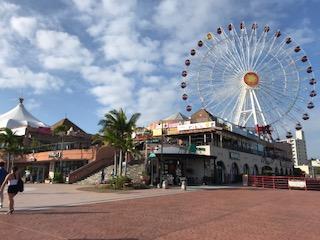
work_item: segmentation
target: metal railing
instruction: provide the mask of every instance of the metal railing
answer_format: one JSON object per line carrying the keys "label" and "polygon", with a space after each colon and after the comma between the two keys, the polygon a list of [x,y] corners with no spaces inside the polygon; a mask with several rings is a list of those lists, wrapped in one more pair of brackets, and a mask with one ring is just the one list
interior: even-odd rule
{"label": "metal railing", "polygon": [[[304,177],[286,176],[249,176],[248,179],[248,186],[267,188],[280,189],[298,189],[311,190],[315,190],[320,191],[320,179],[308,178]],[[289,181],[293,182],[297,182],[304,183],[300,186],[290,186]]]}

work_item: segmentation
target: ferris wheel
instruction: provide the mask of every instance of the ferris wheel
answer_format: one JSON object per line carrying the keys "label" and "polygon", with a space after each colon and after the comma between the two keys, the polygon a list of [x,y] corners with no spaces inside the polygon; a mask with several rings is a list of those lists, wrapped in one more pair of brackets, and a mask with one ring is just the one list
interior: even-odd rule
{"label": "ferris wheel", "polygon": [[185,61],[180,86],[182,90],[182,98],[186,103],[186,108],[188,112],[192,111],[192,106],[200,99],[203,107],[214,115],[239,126],[254,129],[258,132],[270,134],[278,138],[284,134],[289,138],[292,137],[292,126],[298,130],[302,128],[302,121],[308,120],[310,116],[309,111],[314,108],[313,100],[317,93],[315,89],[316,81],[309,58],[299,44],[292,38],[283,34],[278,30],[272,33],[269,26],[265,26],[260,29],[255,22],[248,29],[242,21],[237,30],[233,24],[229,24],[226,29],[219,27],[215,33],[208,32],[204,39],[198,41],[196,47],[190,51],[190,55]]}

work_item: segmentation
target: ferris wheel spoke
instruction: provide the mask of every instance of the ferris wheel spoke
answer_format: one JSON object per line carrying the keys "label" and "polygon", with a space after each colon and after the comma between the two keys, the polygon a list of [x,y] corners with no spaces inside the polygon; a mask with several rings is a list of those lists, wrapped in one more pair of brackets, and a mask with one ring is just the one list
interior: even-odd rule
{"label": "ferris wheel spoke", "polygon": [[281,100],[286,99],[290,99],[295,97],[296,96],[291,96],[283,93],[282,91],[277,89],[276,87],[270,86],[266,84],[263,87],[259,88],[259,90],[264,91],[268,93],[276,98],[280,99]]}
{"label": "ferris wheel spoke", "polygon": [[227,56],[223,55],[218,57],[216,54],[213,54],[213,51],[209,51],[208,54],[210,54],[212,56],[217,58],[217,62],[218,60],[219,59],[224,60],[225,64],[226,62],[227,64],[230,68],[235,68],[239,71],[241,71],[241,68],[239,68],[239,64],[238,66],[235,61],[231,61]]}
{"label": "ferris wheel spoke", "polygon": [[[225,95],[222,95],[221,98],[223,98],[223,100],[219,99],[219,101],[215,104],[213,105],[211,104],[217,100],[214,98],[213,98],[203,107],[206,108],[209,106],[212,106],[209,108],[213,109],[217,109],[218,107],[219,106],[225,103],[226,99],[227,99],[229,98]],[[236,91],[238,90],[233,90]],[[231,93],[233,93],[232,91]],[[220,96],[218,97],[220,98]]]}
{"label": "ferris wheel spoke", "polygon": [[243,59],[242,59],[238,50],[235,44],[236,40],[235,41],[234,35],[231,39],[224,31],[223,33],[224,35],[231,47],[232,52],[228,50],[228,53],[229,55],[232,59],[235,64],[238,64],[238,70],[243,72],[245,70],[245,66],[243,64]]}
{"label": "ferris wheel spoke", "polygon": [[[238,40],[239,46],[238,50],[239,49],[240,51],[239,52],[237,51],[239,54],[239,56],[242,62],[243,66],[243,70],[246,71],[248,69],[246,65],[245,67],[246,60],[245,62],[245,56],[243,48],[243,44],[237,32],[238,31],[233,30],[232,32],[233,34],[235,44]],[[237,48],[235,45],[234,47],[237,49]]]}
{"label": "ferris wheel spoke", "polygon": [[[263,33],[260,38],[262,42],[261,45],[259,45],[258,53],[257,57],[254,53],[253,58],[253,62],[251,65],[251,69],[254,69],[254,67],[256,64],[256,63],[260,58],[265,48],[267,40],[267,32],[263,32]],[[256,44],[256,48],[258,45],[258,44]],[[257,48],[255,49],[257,50]]]}
{"label": "ferris wheel spoke", "polygon": [[225,38],[227,42],[232,48],[231,47],[232,53],[228,47],[226,51],[227,54],[224,56],[227,61],[232,61],[233,64],[238,71],[244,71],[244,66],[239,54],[234,44],[234,40],[229,38],[229,37],[224,31],[223,33]]}
{"label": "ferris wheel spoke", "polygon": [[[288,61],[287,65],[286,66],[286,67],[291,65],[295,65],[295,61],[292,58],[292,56],[284,53],[283,55],[286,55],[284,56],[281,55],[283,54],[281,53],[274,56],[271,56],[268,62],[261,64],[260,64],[259,68],[257,65],[257,71],[260,71],[270,65],[270,62],[273,60],[279,59],[279,54],[280,56],[280,57],[286,61]],[[272,67],[277,65],[277,63],[274,63],[272,66]]]}
{"label": "ferris wheel spoke", "polygon": [[[233,94],[229,101],[228,102],[225,106],[222,113],[222,116],[225,116],[225,111],[226,113],[227,109],[229,109],[231,104],[236,102],[237,96],[237,94]],[[235,104],[234,105],[235,107]]]}
{"label": "ferris wheel spoke", "polygon": [[244,28],[243,32],[244,34],[244,38],[246,43],[246,47],[247,59],[246,57],[247,70],[250,70],[250,52],[251,46],[250,48],[250,43],[248,35],[247,30],[248,29]]}
{"label": "ferris wheel spoke", "polygon": [[[250,69],[253,69],[253,65],[255,58],[257,49],[258,48],[256,47],[261,45],[261,40],[262,42],[262,46],[266,45],[265,44],[266,38],[266,32],[263,32],[260,37],[259,37],[257,41],[255,41],[254,46],[254,48],[252,54],[250,65]],[[263,48],[260,49],[261,53],[259,53],[257,57],[259,57],[262,52]],[[256,30],[255,31],[256,33]]]}
{"label": "ferris wheel spoke", "polygon": [[258,58],[253,66],[253,70],[254,69],[262,62],[267,58],[271,51],[277,38],[275,37],[273,37],[273,39],[271,43],[268,48],[267,52],[265,53],[263,58],[259,59]]}
{"label": "ferris wheel spoke", "polygon": [[[270,89],[266,88],[260,88],[259,91],[264,93],[268,95],[270,97],[277,101],[278,103],[285,104],[286,104],[285,100],[291,100],[290,98],[288,99],[288,96],[285,95],[279,92],[273,91],[275,90],[268,88]],[[284,105],[284,107],[288,107],[285,105]]]}

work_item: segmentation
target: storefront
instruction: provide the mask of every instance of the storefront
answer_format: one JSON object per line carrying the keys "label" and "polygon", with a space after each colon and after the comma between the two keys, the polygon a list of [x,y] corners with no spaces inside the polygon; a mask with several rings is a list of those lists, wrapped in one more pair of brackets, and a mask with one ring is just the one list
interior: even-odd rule
{"label": "storefront", "polygon": [[202,155],[194,154],[169,154],[167,153],[162,155],[157,153],[154,158],[149,161],[149,173],[151,177],[151,181],[155,184],[167,179],[169,185],[180,185],[182,180],[187,180],[188,185],[215,184],[214,172],[216,171],[215,160],[213,156]]}

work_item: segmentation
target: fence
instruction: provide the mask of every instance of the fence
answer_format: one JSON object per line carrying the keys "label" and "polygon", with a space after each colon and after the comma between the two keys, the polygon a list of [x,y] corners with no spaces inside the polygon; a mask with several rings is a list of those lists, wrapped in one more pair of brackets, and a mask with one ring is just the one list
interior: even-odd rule
{"label": "fence", "polygon": [[248,181],[248,186],[249,186],[278,189],[298,189],[311,190],[315,190],[320,191],[320,181],[319,179],[307,178],[303,177],[283,176],[249,176]]}

